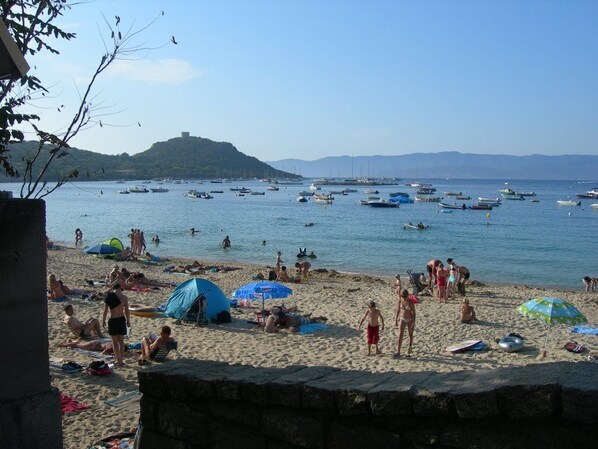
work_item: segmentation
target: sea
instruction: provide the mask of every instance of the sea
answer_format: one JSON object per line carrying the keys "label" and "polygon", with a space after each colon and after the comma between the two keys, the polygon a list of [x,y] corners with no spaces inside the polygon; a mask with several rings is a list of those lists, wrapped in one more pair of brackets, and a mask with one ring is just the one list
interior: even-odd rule
{"label": "sea", "polygon": [[[479,197],[500,197],[499,189],[509,187],[517,191],[535,192],[537,196],[521,201],[505,201],[491,211],[463,210],[442,211],[437,203],[416,202],[395,208],[374,208],[359,204],[368,188],[380,191],[375,195],[385,200],[391,192],[403,191],[415,197],[415,189],[405,185],[353,186],[359,191],[345,195],[336,195],[331,205],[316,204],[311,198],[306,204],[297,202],[298,192],[309,189],[311,181],[307,180],[301,185],[278,185],[279,191],[267,191],[269,184],[258,181],[164,183],[167,193],[118,193],[134,186],[157,187],[157,182],[77,182],[67,183],[46,197],[46,226],[48,237],[56,243],[74,247],[74,230],[79,227],[84,233],[84,245],[92,245],[117,236],[127,247],[131,228],[144,230],[148,252],[163,257],[173,256],[231,263],[235,261],[274,266],[277,251],[281,251],[284,264],[294,266],[299,247],[315,252],[317,259],[310,259],[312,267],[387,276],[412,271],[425,272],[426,263],[433,258],[444,260],[450,257],[471,271],[472,279],[495,284],[521,284],[530,286],[581,289],[583,276],[598,276],[598,209],[589,206],[598,200],[583,199],[578,207],[557,206],[557,200],[575,199],[575,195],[598,187],[598,181],[553,181],[428,179],[424,181],[433,185],[445,203],[457,201],[443,192],[460,192],[474,200],[457,202],[471,204]],[[190,198],[184,195],[189,190],[224,192],[211,194],[213,199]],[[0,183],[0,190],[13,191],[13,197],[19,197],[20,184]],[[240,194],[230,189],[242,187],[266,194],[262,195]],[[405,223],[424,223],[426,230],[405,229]],[[220,242],[228,235],[233,245],[224,251]],[[343,190],[344,186],[322,186],[322,192]],[[154,235],[159,235],[160,244],[150,242]],[[199,232],[192,236],[188,230],[193,227]]]}

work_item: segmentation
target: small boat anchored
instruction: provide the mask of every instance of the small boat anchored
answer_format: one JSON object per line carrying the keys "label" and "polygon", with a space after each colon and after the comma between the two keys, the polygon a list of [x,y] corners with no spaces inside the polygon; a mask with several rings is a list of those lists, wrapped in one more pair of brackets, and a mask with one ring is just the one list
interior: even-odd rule
{"label": "small boat anchored", "polygon": [[560,206],[581,206],[581,201],[565,200],[557,200],[557,205]]}

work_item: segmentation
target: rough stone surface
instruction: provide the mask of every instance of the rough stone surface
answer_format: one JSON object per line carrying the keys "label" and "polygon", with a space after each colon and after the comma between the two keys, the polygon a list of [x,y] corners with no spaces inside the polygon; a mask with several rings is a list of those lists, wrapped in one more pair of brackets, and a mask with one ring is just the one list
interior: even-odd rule
{"label": "rough stone surface", "polygon": [[282,440],[300,447],[310,449],[320,449],[324,447],[324,428],[323,424],[320,420],[304,416],[297,413],[282,409],[264,411],[263,420],[263,433],[274,435]]}
{"label": "rough stone surface", "polygon": [[366,447],[424,449],[466,448],[503,449],[553,449],[593,447],[598,433],[595,429],[598,415],[598,371],[588,363],[543,363],[524,367],[450,373],[373,373],[337,370],[326,367],[295,366],[283,369],[253,367],[187,360],[175,365],[153,368],[139,372],[140,383],[143,393],[141,417],[152,440],[140,448],[171,447],[176,449],[199,448],[287,449],[362,448]]}

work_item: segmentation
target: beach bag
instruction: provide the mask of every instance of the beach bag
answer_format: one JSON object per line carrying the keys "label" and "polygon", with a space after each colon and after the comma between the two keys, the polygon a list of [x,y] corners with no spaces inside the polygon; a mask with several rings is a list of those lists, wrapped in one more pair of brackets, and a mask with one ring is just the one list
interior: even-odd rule
{"label": "beach bag", "polygon": [[276,272],[275,270],[270,270],[268,274],[268,280],[271,281],[275,281],[277,277]]}
{"label": "beach bag", "polygon": [[103,361],[92,361],[87,368],[88,374],[98,376],[104,376],[108,375],[112,373],[112,371],[108,365]]}
{"label": "beach bag", "polygon": [[570,352],[577,353],[581,353],[585,351],[586,350],[585,346],[577,344],[576,342],[569,342],[564,345],[565,349]]}

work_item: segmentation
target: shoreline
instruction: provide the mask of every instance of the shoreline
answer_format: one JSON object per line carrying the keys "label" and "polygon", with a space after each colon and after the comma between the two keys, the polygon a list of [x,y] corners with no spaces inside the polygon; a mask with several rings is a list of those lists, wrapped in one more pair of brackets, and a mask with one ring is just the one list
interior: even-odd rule
{"label": "shoreline", "polygon": [[[516,285],[502,286],[480,284],[468,288],[467,297],[475,308],[480,322],[471,326],[459,322],[460,297],[441,305],[429,296],[420,296],[416,320],[413,357],[392,358],[397,346],[394,325],[396,299],[393,278],[360,273],[343,273],[330,270],[325,273],[311,272],[307,283],[287,284],[294,293],[284,300],[266,300],[266,307],[281,304],[297,307],[300,312],[327,316],[330,328],[305,335],[285,333],[265,334],[249,323],[261,309],[261,301],[254,301],[249,308],[231,308],[232,323],[199,327],[193,324],[175,325],[173,319],[163,317],[147,318],[131,316],[132,332],[128,342],[138,342],[141,337],[166,325],[170,325],[179,344],[179,357],[269,367],[283,367],[291,365],[330,366],[345,370],[400,373],[420,371],[448,372],[466,370],[478,370],[558,361],[583,362],[588,355],[569,353],[561,347],[568,341],[576,341],[592,350],[598,349],[595,335],[572,334],[569,326],[552,326],[549,333],[547,357],[540,358],[547,327],[542,323],[524,318],[514,309],[517,305],[537,296],[560,296],[580,309],[591,325],[598,324],[598,295]],[[91,407],[87,410],[63,415],[64,448],[74,449],[136,426],[139,413],[107,406],[104,401],[122,396],[125,392],[137,390],[138,355],[134,351],[124,358],[128,366],[114,369],[114,373],[105,377],[66,373],[51,369],[52,384],[63,393]],[[89,289],[84,279],[98,279],[106,275],[116,263],[132,271],[142,271],[148,278],[166,282],[183,282],[192,276],[162,272],[165,266],[193,261],[176,257],[161,265],[145,265],[138,262],[119,262],[92,257],[75,248],[62,247],[48,252],[48,273],[54,273],[71,288]],[[72,360],[86,366],[94,359],[56,345],[68,340],[72,335],[61,321],[65,304],[72,304],[79,319],[101,317],[102,303],[86,301],[77,296],[66,302],[48,302],[49,351],[51,359]],[[381,355],[366,357],[363,333],[356,329],[370,299],[376,301],[386,323],[380,342]],[[216,284],[229,297],[233,290],[249,282],[261,265],[220,261],[223,265],[240,269],[226,272],[208,272],[199,276]],[[125,292],[132,303],[156,306],[166,302],[174,288],[162,288],[146,292]],[[518,353],[501,352],[494,340],[514,331],[526,337],[526,348]],[[446,346],[470,339],[481,339],[487,346],[485,350],[453,354],[445,352]],[[176,367],[175,359],[164,362]]]}
{"label": "shoreline", "polygon": [[[582,280],[583,276],[580,276],[580,284],[582,285],[579,289],[570,287],[565,285],[557,285],[546,287],[540,285],[515,283],[488,281],[473,278],[469,281],[475,281],[489,287],[495,287],[504,288],[514,286],[520,286],[532,289],[540,289],[557,291],[565,293],[572,293],[581,292],[585,293]],[[237,264],[247,266],[254,266],[256,269],[270,266],[274,269],[274,265],[248,262],[236,260],[227,260],[207,258],[199,258],[195,259],[184,256],[172,255],[165,254],[158,257],[171,260],[186,261],[186,263],[191,263],[195,260],[212,264]],[[363,274],[376,277],[392,279],[393,283],[396,272],[378,272],[346,271],[332,267],[322,267],[317,269],[325,269],[329,271],[333,270],[339,274],[348,275],[358,275]],[[81,251],[89,245],[77,247],[68,242],[58,240],[53,243],[59,247],[70,250]],[[400,274],[404,283],[409,278],[407,272]],[[416,272],[426,274],[426,268],[425,266],[419,271],[413,271]],[[158,247],[152,249],[151,253],[154,254],[160,251]],[[289,268],[294,268],[290,265]]]}

